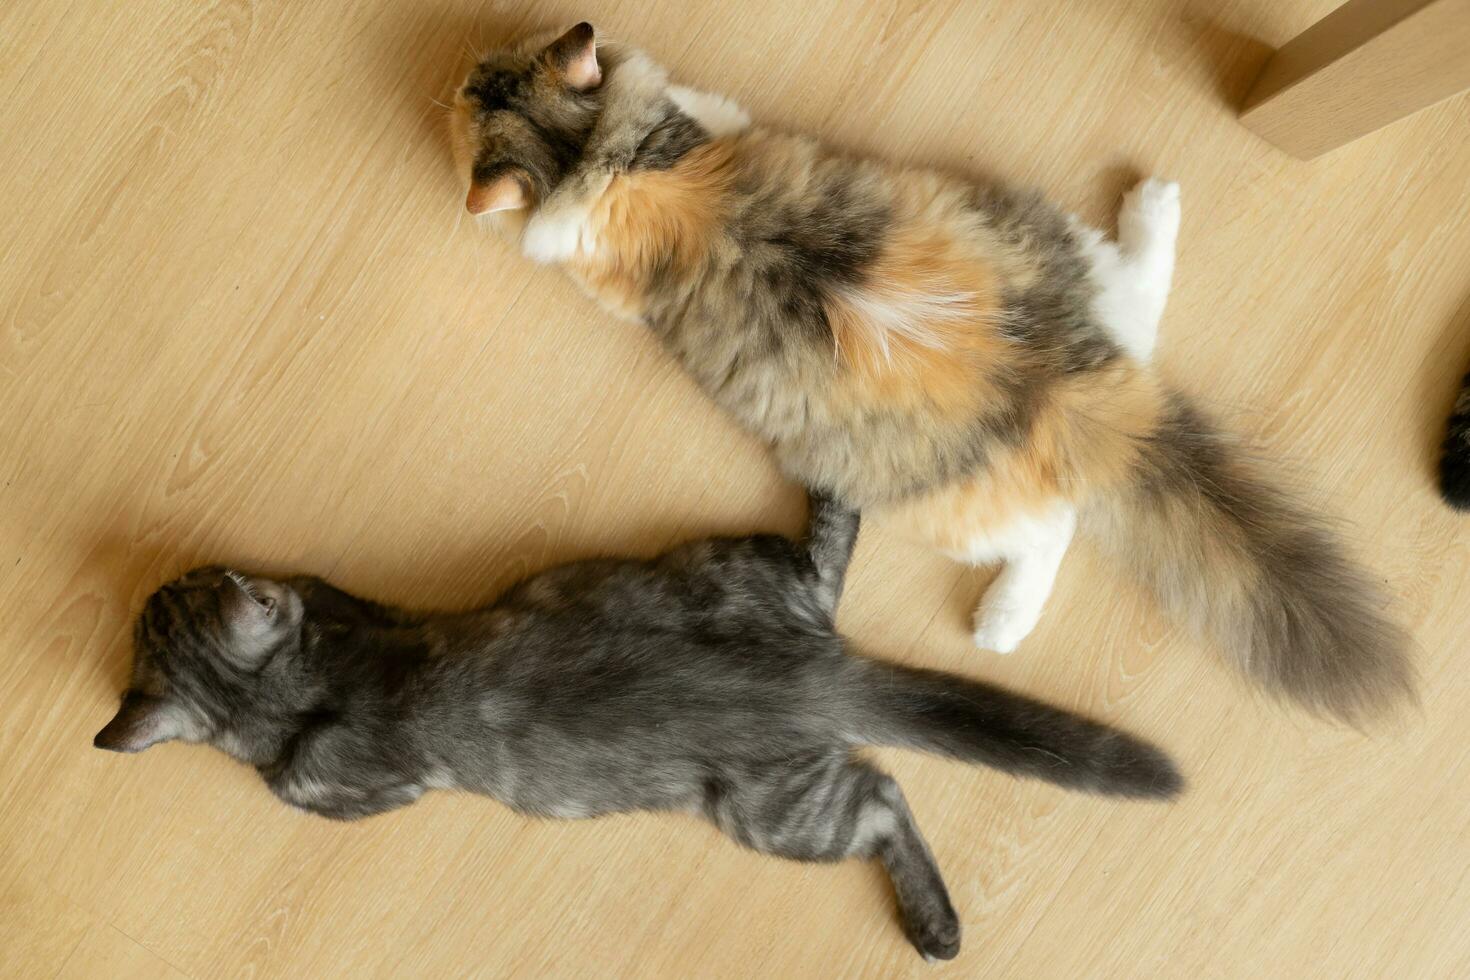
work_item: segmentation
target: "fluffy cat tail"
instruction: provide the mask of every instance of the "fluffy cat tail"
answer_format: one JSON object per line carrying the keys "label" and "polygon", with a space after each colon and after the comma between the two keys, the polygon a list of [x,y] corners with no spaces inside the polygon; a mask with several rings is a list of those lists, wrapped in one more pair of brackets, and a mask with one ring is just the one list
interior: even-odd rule
{"label": "fluffy cat tail", "polygon": [[1459,510],[1470,510],[1470,375],[1466,375],[1449,421],[1440,466],[1440,490],[1447,503]]}
{"label": "fluffy cat tail", "polygon": [[1336,538],[1311,513],[1257,477],[1206,418],[1181,396],[1170,397],[1128,480],[1119,490],[1090,505],[1083,521],[1105,548],[1119,555],[1152,590],[1167,611],[1216,641],[1240,671],[1267,691],[1292,700],[1317,713],[1361,725],[1416,699],[1409,636],[1380,612],[1387,601],[1368,576],[1345,556]]}
{"label": "fluffy cat tail", "polygon": [[1004,689],[937,671],[888,664],[856,657],[852,661],[860,672],[858,735],[865,744],[911,748],[997,769],[1014,776],[1036,778],[1075,790],[1132,798],[1171,798],[1180,792],[1185,782],[1170,759],[1158,748],[1116,729]]}

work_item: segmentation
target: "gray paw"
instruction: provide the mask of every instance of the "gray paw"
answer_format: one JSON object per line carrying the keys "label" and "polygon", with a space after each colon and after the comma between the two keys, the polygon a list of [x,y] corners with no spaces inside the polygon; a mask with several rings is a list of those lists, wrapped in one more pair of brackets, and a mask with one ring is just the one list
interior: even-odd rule
{"label": "gray paw", "polygon": [[948,909],[935,912],[935,918],[922,922],[908,922],[907,929],[909,939],[924,958],[929,961],[953,959],[959,952],[961,944],[961,927],[953,911]]}

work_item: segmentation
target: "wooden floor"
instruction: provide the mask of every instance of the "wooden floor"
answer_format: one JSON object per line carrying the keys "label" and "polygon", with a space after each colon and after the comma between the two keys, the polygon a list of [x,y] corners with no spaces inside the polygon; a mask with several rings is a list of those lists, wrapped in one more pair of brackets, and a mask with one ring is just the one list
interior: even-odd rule
{"label": "wooden floor", "polygon": [[745,853],[691,818],[641,815],[577,823],[531,823],[484,799],[440,794],[406,811],[342,826],[283,808],[249,771],[206,749],[171,744],[133,759],[90,748],[126,680],[130,615],[160,582],[201,561],[309,570],[386,601],[455,607],[485,599],[524,572],[595,552],[646,553],[702,533],[797,527],[801,498],[638,329],[600,313],[555,271],[532,268],[465,219],[438,108],[470,45],[583,17],[649,49],[691,83],[732,94],[767,123],[816,132],[852,150],[1036,183],[1092,221],[1106,223],[1135,175],[1160,172],[1184,183],[1180,268],[1160,350],[1165,373],[1203,396],[1331,512],[1392,592],[1422,646],[1423,713],[1368,739],[1256,699],[1083,546],[1073,551],[1044,624],[1015,657],[971,650],[966,615],[986,580],[870,527],[860,546],[842,622],[875,653],[985,677],[1124,724],[1167,745],[1192,780],[1177,806],[1112,804],[908,754],[887,753],[945,870],[966,928],[965,951],[939,975],[1002,977],[1445,977],[1470,975],[1470,669],[1470,528],[1433,494],[1434,447],[1470,349],[1470,102],[1455,99],[1307,165],[1285,157],[1239,127],[1231,111],[1269,51],[1331,9],[1334,0],[793,2],[254,2],[13,0],[0,6],[0,722],[0,969],[9,976],[933,976],[903,939],[880,871],[860,864],[805,867]]}

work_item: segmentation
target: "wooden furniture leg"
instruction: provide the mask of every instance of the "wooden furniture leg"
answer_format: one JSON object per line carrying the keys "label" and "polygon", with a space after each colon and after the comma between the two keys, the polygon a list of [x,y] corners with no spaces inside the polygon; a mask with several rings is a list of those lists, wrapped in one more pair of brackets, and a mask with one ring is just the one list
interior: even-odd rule
{"label": "wooden furniture leg", "polygon": [[1245,101],[1240,117],[1246,127],[1295,157],[1310,159],[1470,87],[1470,0],[1351,0],[1279,49],[1267,63]]}

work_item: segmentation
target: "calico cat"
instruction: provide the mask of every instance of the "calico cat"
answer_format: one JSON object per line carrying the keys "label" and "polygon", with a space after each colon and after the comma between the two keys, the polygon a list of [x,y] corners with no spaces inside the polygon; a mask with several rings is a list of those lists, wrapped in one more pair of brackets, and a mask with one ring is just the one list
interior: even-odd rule
{"label": "calico cat", "polygon": [[762,852],[810,862],[877,856],[891,876],[908,936],[925,956],[949,959],[959,951],[960,927],[939,871],[896,782],[853,752],[863,745],[903,746],[1091,792],[1126,797],[1171,798],[1183,784],[1171,762],[1155,748],[1109,727],[976,681],[868,660],[834,631],[834,615],[858,526],[858,515],[817,498],[804,542],[773,536],[700,541],[648,561],[586,560],[530,577],[483,610],[458,614],[413,614],[356,598],[312,577],[273,580],[215,567],[196,570],[153,593],[137,621],[132,681],[115,718],[95,737],[97,747],[130,753],[170,739],[207,743],[254,767],[285,802],[331,818],[354,819],[408,805],[428,789],[458,789],[487,795],[532,816],[573,818],[632,810],[683,810],[701,813],[737,842]]}
{"label": "calico cat", "polygon": [[646,325],[721,406],[770,445],[784,473],[969,563],[1005,562],[975,614],[974,641],[981,647],[1009,653],[1035,625],[1075,530],[1084,529],[1125,562],[1169,610],[1214,640],[1247,677],[1316,711],[1358,723],[1415,696],[1406,634],[1382,615],[1382,594],[1311,514],[1260,479],[1192,402],[1160,382],[1149,364],[1172,275],[1180,208],[1177,184],[1145,180],[1123,202],[1116,244],[1031,195],[989,183],[853,159],[806,138],[760,129],[726,99],[677,86],[644,53],[598,42],[589,24],[535,39],[484,56],[457,90],[450,116],[454,155],[468,185],[468,211],[487,215],[534,260],[559,263],[605,307]]}
{"label": "calico cat", "polygon": [[1445,501],[1458,510],[1470,510],[1470,374],[1463,379],[1449,422],[1440,464],[1440,490]]}

